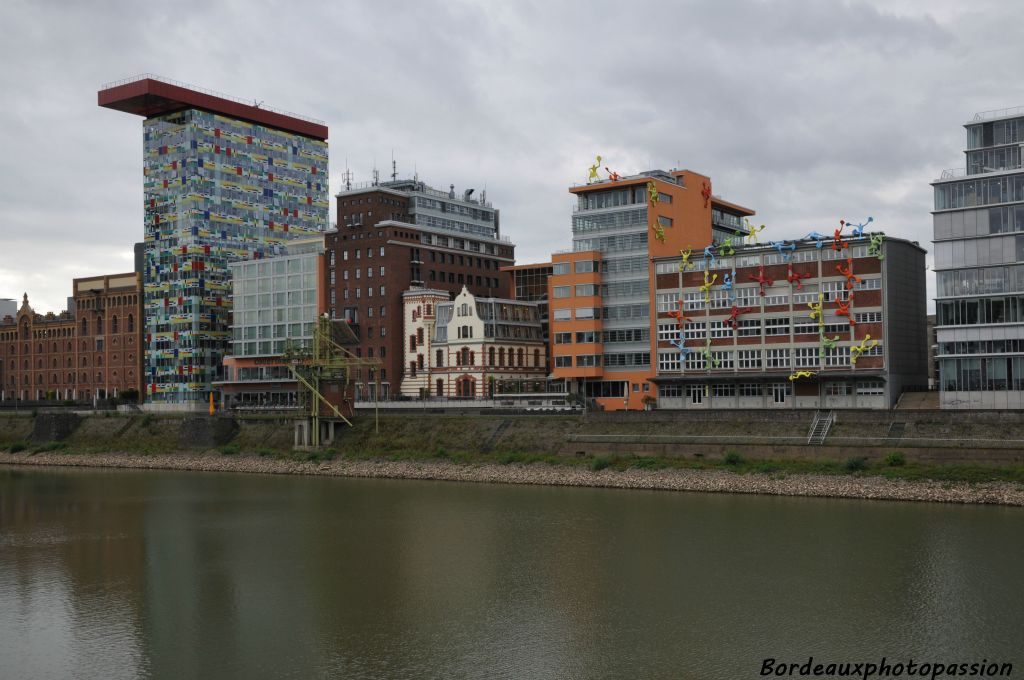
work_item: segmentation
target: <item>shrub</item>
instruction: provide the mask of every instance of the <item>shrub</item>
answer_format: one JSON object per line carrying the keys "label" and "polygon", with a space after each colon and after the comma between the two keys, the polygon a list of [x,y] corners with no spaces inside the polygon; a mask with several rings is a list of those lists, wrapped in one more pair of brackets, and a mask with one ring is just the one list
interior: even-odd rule
{"label": "shrub", "polygon": [[885,459],[885,465],[893,467],[899,467],[905,465],[905,456],[900,452],[891,452]]}
{"label": "shrub", "polygon": [[8,450],[12,453],[16,453],[25,450],[28,446],[23,442],[16,442],[11,444]]}
{"label": "shrub", "polygon": [[333,460],[337,455],[337,451],[331,447],[327,449],[321,449],[308,452],[305,456],[305,460],[309,462],[323,462]]}
{"label": "shrub", "polygon": [[62,450],[68,446],[63,442],[49,442],[36,447],[32,451],[33,454]]}
{"label": "shrub", "polygon": [[744,461],[744,459],[738,452],[734,451],[728,451],[724,457],[723,461],[726,465],[735,466],[741,465]]}
{"label": "shrub", "polygon": [[593,459],[590,464],[591,470],[595,471],[599,471],[609,467],[612,463],[611,459],[606,456],[602,456]]}
{"label": "shrub", "polygon": [[438,458],[448,458],[449,454],[445,448],[439,445],[434,452],[433,457]]}
{"label": "shrub", "polygon": [[261,448],[257,450],[257,454],[261,457],[272,457],[276,455],[276,453],[273,449],[267,448]]}
{"label": "shrub", "polygon": [[142,426],[148,427],[152,425],[154,418],[152,414],[148,413],[143,416],[141,422]]}
{"label": "shrub", "polygon": [[867,459],[862,456],[857,457],[851,457],[846,460],[844,464],[845,470],[852,472],[865,471],[868,467]]}
{"label": "shrub", "polygon": [[240,450],[239,444],[233,443],[219,447],[219,450],[222,455],[232,455],[237,454]]}
{"label": "shrub", "polygon": [[777,472],[781,470],[781,466],[777,463],[773,462],[763,462],[758,464],[755,471],[762,473],[769,474]]}

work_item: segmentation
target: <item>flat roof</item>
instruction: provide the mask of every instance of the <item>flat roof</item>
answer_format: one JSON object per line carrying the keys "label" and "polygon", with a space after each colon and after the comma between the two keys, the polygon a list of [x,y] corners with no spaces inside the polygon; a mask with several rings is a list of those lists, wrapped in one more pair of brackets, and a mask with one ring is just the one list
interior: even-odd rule
{"label": "flat roof", "polygon": [[323,141],[328,137],[328,127],[321,121],[266,107],[259,103],[250,104],[228,96],[147,74],[122,81],[106,84],[98,92],[98,106],[143,116],[147,118],[177,111],[196,108],[244,120]]}

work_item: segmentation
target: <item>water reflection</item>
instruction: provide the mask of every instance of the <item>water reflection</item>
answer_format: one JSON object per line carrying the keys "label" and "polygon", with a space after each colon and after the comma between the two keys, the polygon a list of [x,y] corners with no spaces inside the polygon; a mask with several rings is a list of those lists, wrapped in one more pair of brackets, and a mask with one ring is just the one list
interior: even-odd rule
{"label": "water reflection", "polygon": [[581,489],[511,487],[444,483],[145,472],[0,469],[0,675],[23,678],[74,677],[329,677],[366,678],[479,677],[628,677],[755,678],[762,658],[863,660],[898,655],[971,661],[982,656],[1013,661],[1024,643],[1024,604],[1018,571],[1024,552],[1018,535],[1024,513],[1020,509]]}

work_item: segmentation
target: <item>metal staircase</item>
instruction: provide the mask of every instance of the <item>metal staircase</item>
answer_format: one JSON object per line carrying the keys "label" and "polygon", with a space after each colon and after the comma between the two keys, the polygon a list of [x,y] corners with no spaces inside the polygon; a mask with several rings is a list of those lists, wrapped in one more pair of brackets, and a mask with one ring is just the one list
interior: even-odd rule
{"label": "metal staircase", "polygon": [[815,412],[815,417],[811,427],[807,442],[808,445],[821,445],[825,440],[830,428],[835,421],[834,411],[819,411]]}
{"label": "metal staircase", "polygon": [[905,422],[894,421],[890,425],[887,435],[887,444],[897,444],[900,440],[905,432],[906,424]]}

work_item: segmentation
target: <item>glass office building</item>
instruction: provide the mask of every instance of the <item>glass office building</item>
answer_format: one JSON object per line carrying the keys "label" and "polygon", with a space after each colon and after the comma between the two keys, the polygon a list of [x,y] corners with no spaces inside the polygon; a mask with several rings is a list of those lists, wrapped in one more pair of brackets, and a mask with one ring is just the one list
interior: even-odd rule
{"label": "glass office building", "polygon": [[1021,161],[1024,144],[1024,107],[979,113],[965,126],[967,131],[966,167],[946,171],[933,183],[935,195],[934,225],[935,267],[937,278],[936,327],[941,403],[943,408],[1024,409],[1024,168]]}

